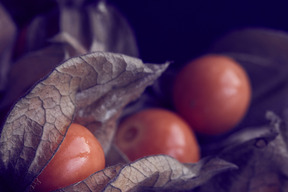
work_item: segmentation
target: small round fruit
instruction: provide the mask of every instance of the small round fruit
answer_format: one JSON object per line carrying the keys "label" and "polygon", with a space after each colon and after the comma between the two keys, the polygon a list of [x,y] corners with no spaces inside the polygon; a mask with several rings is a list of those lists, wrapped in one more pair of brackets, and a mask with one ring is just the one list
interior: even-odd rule
{"label": "small round fruit", "polygon": [[58,150],[52,159],[44,169],[38,177],[35,182],[35,191],[39,191],[43,192],[56,190],[80,181],[84,179],[95,172],[101,170],[105,168],[105,158],[103,150],[100,144],[96,138],[87,128],[82,126],[78,124],[73,123],[68,130],[67,134],[64,139]]}
{"label": "small round fruit", "polygon": [[231,58],[221,55],[206,55],[190,62],[178,73],[175,79],[173,90],[173,100],[176,110],[190,125],[195,131],[203,134],[214,135],[221,134],[227,132],[236,126],[243,118],[249,106],[251,95],[251,89],[248,76],[243,68],[235,61]]}
{"label": "small round fruit", "polygon": [[151,155],[164,154],[169,155],[182,162],[197,162],[199,159],[199,147],[196,139],[189,125],[180,117],[171,111],[153,108],[154,109],[149,109],[143,110],[130,116],[120,123],[118,131],[116,135],[116,143],[120,150],[132,161],[133,161],[142,157]]}

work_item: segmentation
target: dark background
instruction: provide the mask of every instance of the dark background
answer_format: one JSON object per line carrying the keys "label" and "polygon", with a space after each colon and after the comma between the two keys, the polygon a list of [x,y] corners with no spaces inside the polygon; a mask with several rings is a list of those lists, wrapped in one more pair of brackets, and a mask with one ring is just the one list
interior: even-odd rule
{"label": "dark background", "polygon": [[175,61],[175,64],[186,62],[192,58],[204,53],[215,40],[232,30],[248,27],[257,27],[275,29],[288,31],[288,1],[252,1],[254,0],[233,1],[201,0],[197,1],[189,0],[109,0],[109,2],[115,5],[124,15],[134,30],[138,42],[140,53],[140,57],[146,62],[164,62],[168,60]]}
{"label": "dark background", "polygon": [[[123,14],[127,19],[135,33],[139,47],[140,53],[140,57],[146,62],[164,62],[168,60],[175,61],[176,64],[185,62],[200,54],[203,54],[215,40],[229,32],[229,31],[245,27],[257,27],[275,29],[288,31],[288,1],[274,0],[265,1],[255,0],[228,0],[224,1],[216,0],[124,0],[106,0],[110,3],[116,6]],[[47,11],[56,4],[56,0],[0,0],[8,9],[15,20],[21,26],[35,15]],[[95,0],[83,0],[90,2]]]}

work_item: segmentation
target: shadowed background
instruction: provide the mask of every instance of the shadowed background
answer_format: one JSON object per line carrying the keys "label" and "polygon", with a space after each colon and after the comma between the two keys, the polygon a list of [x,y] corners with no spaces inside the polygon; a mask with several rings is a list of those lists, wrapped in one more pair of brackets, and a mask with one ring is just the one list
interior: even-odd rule
{"label": "shadowed background", "polygon": [[[226,1],[204,0],[198,1],[184,0],[106,0],[110,3],[115,5],[123,14],[131,25],[134,30],[138,43],[141,57],[144,61],[151,62],[163,62],[171,60],[182,63],[204,52],[209,46],[215,40],[231,30],[246,27],[260,27],[284,30],[288,31],[288,25],[287,21],[288,15],[288,5],[287,1],[275,0],[277,1],[250,1],[246,0],[240,1]],[[56,0],[30,0],[26,1],[12,0],[2,0],[1,2],[7,7],[13,17],[17,22],[20,27],[24,25],[37,14],[49,11],[55,4]],[[94,0],[87,0],[88,3]]]}
{"label": "shadowed background", "polygon": [[288,25],[287,21],[288,15],[288,3],[283,1],[225,1],[201,0],[202,1],[183,0],[179,1],[173,0],[109,0],[112,3],[121,11],[130,23],[135,32],[141,54],[141,58],[148,62],[163,62],[167,60],[171,60],[182,63],[204,52],[212,42],[232,30],[244,27],[260,27],[284,30],[288,31]]}

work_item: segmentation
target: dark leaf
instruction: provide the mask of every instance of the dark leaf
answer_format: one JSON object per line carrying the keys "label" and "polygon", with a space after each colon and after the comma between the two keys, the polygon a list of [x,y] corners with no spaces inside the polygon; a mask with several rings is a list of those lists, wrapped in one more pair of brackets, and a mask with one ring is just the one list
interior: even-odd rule
{"label": "dark leaf", "polygon": [[8,14],[2,5],[1,3],[0,6],[0,30],[1,28],[0,35],[0,95],[1,97],[1,92],[7,87],[6,82],[7,84],[7,79],[8,73],[10,66],[10,62],[12,51],[12,50],[16,35],[16,27]]}
{"label": "dark leaf", "polygon": [[[270,29],[260,28],[245,28],[243,29],[236,30],[228,33],[218,40],[211,46],[210,51],[221,53],[231,53],[246,54],[252,56],[256,60],[260,60],[263,62],[258,62],[258,64],[263,66],[268,65],[285,65],[282,61],[287,61],[288,57],[287,53],[288,45],[287,47],[288,39],[287,32]],[[272,58],[275,62],[269,62]],[[265,61],[266,58],[269,61]]]}
{"label": "dark leaf", "polygon": [[238,139],[227,143],[226,148],[219,156],[219,157],[236,164],[239,168],[238,170],[230,171],[218,175],[202,186],[198,191],[217,191],[221,192],[232,191],[239,192],[245,191],[249,192],[272,191],[288,191],[287,185],[288,167],[286,163],[288,159],[287,142],[287,126],[286,122],[282,122],[279,118],[272,114],[268,113],[269,118],[271,118],[271,125],[260,128],[256,131],[252,132],[248,129],[240,135],[238,133]]}
{"label": "dark leaf", "polygon": [[47,44],[47,40],[58,34],[69,34],[72,38],[77,40],[77,47],[74,42],[69,42],[76,47],[80,53],[84,53],[96,51],[103,51],[121,53],[134,57],[138,56],[138,51],[133,32],[127,22],[118,11],[104,0],[100,0],[93,3],[89,3],[84,5],[81,3],[73,5],[59,2],[58,7],[46,14],[35,17],[31,23],[24,31],[24,40],[25,44],[23,47],[23,53],[33,51],[41,48]]}
{"label": "dark leaf", "polygon": [[87,9],[88,14],[91,28],[91,33],[93,34],[92,39],[92,43],[88,50],[93,51],[106,51],[110,52],[121,53],[131,56],[138,57],[138,50],[136,41],[134,35],[133,31],[130,27],[128,23],[114,7],[108,4],[104,1],[100,1],[99,4],[95,5],[88,6]]}
{"label": "dark leaf", "polygon": [[116,121],[125,105],[139,97],[147,86],[153,83],[156,78],[164,71],[168,64],[162,65],[144,64],[138,59],[123,55],[104,52],[97,52],[73,58],[68,60],[64,63],[54,69],[52,73],[45,79],[37,84],[25,97],[18,101],[10,113],[5,123],[1,134],[0,143],[0,171],[1,183],[5,183],[15,190],[22,191],[29,188],[30,185],[56,151],[64,137],[69,125],[72,121],[77,122],[89,128],[95,135],[102,145],[106,154],[110,147],[111,141],[114,134]]}

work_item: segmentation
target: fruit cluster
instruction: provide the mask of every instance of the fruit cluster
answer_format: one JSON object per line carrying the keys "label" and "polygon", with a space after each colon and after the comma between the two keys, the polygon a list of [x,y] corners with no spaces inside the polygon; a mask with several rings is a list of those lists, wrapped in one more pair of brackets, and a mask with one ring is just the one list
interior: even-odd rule
{"label": "fruit cluster", "polygon": [[225,133],[234,128],[243,118],[249,106],[251,95],[251,89],[249,79],[244,69],[235,61],[231,58],[221,55],[205,55],[190,62],[182,69],[178,72],[174,81],[172,95],[175,111],[163,109],[147,109],[139,112],[125,119],[120,125],[116,140],[118,146],[128,157],[132,161],[147,155],[162,154],[168,154],[182,162],[196,162],[200,159],[199,151],[199,147],[195,133],[209,135],[217,135]]}
{"label": "fruit cluster", "polygon": [[[190,62],[182,69],[178,72],[173,85],[173,97],[174,111],[161,108],[151,108],[140,111],[127,117],[119,123],[118,131],[115,137],[115,143],[124,154],[132,161],[149,155],[164,154],[169,155],[184,163],[194,163],[200,160],[200,147],[198,143],[196,134],[217,135],[225,133],[234,128],[243,118],[249,106],[251,95],[251,89],[249,79],[244,69],[235,61],[231,58],[221,55],[205,55]],[[91,174],[105,168],[105,157],[101,145],[88,129],[78,124],[71,124],[66,136],[55,156],[53,158],[34,182],[35,191],[49,191],[61,188],[71,184],[82,180]]]}

